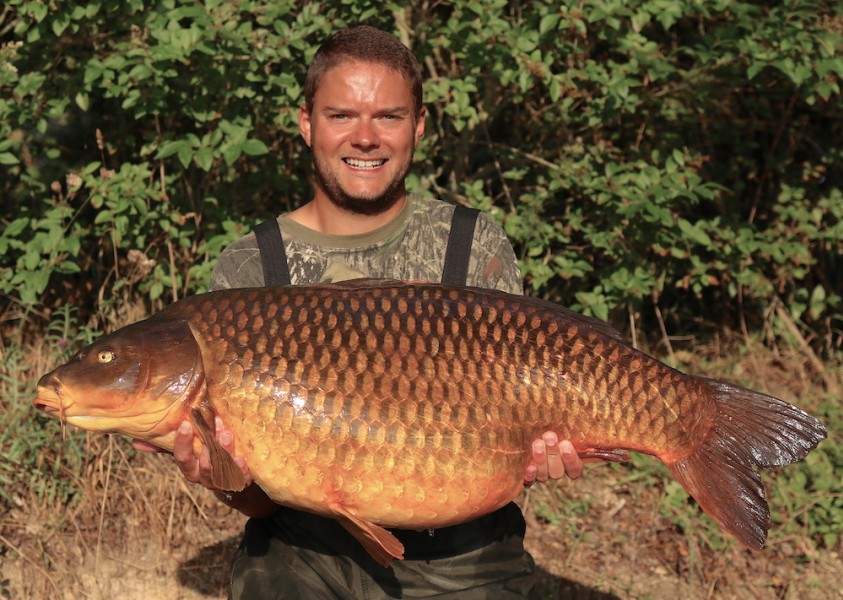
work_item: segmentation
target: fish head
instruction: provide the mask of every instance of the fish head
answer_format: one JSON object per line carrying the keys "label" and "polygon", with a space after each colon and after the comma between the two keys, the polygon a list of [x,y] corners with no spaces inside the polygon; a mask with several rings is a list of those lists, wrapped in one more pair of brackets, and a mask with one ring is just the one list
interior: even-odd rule
{"label": "fish head", "polygon": [[204,372],[200,348],[188,323],[183,320],[157,320],[153,318],[123,328],[96,341],[79,352],[69,361],[43,376],[39,381],[34,405],[37,409],[88,431],[117,432],[154,443],[172,438],[172,434],[188,413],[204,386]]}

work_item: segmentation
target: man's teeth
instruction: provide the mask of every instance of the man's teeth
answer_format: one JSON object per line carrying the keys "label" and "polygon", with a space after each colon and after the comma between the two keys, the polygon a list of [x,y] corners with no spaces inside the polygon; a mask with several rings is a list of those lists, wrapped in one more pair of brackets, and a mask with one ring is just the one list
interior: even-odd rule
{"label": "man's teeth", "polygon": [[357,169],[374,169],[379,167],[383,165],[386,161],[385,159],[367,160],[358,159],[350,158],[345,158],[345,162],[350,166]]}

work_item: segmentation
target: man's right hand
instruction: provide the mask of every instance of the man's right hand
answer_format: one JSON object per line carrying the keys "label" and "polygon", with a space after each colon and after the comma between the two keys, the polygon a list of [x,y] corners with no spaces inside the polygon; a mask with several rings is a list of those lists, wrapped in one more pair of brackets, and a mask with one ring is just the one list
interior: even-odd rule
{"label": "man's right hand", "polygon": [[[254,484],[251,474],[245,459],[235,454],[234,436],[230,430],[226,429],[221,419],[216,416],[215,423],[215,435],[222,448],[228,452],[242,471],[246,482],[246,488],[239,492],[231,492],[217,488],[211,482],[210,452],[200,441],[198,453],[194,446],[194,427],[188,419],[182,422],[176,432],[172,454],[177,465],[186,479],[214,491],[218,498],[231,507],[249,516],[258,517],[269,516],[278,509],[278,505],[269,498],[258,485]],[[140,440],[132,440],[136,450],[152,452],[163,452],[163,450]]]}

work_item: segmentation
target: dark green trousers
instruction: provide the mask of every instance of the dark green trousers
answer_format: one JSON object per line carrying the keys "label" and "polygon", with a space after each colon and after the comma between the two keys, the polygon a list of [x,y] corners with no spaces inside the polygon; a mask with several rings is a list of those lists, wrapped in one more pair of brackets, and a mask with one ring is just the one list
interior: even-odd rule
{"label": "dark green trousers", "polygon": [[366,600],[397,598],[486,599],[508,599],[525,598],[531,589],[534,563],[523,547],[525,523],[518,506],[511,504],[495,512],[465,524],[434,530],[432,537],[429,532],[392,530],[405,546],[405,561],[393,561],[387,569],[375,563],[358,542],[334,520],[284,508],[271,518],[248,520],[244,537],[233,564],[230,592],[231,600],[331,599]]}

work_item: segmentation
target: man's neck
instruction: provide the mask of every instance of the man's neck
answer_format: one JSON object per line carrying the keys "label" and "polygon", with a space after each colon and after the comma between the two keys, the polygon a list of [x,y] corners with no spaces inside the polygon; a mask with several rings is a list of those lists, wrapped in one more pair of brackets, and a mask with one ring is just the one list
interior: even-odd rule
{"label": "man's neck", "polygon": [[399,216],[408,198],[405,194],[384,212],[374,215],[369,215],[352,212],[337,206],[326,197],[317,195],[313,200],[288,214],[287,217],[308,228],[328,235],[357,235],[369,233],[389,223]]}

